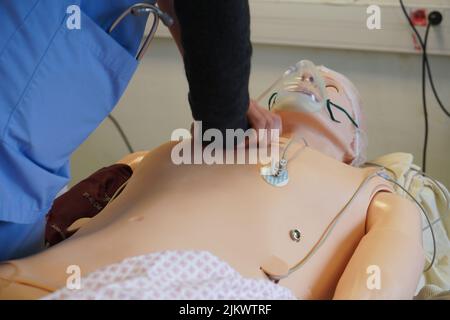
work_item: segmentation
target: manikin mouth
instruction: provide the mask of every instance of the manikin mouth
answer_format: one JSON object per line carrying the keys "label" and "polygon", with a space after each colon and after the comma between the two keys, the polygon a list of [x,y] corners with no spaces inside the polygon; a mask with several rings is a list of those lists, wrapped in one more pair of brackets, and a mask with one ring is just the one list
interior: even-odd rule
{"label": "manikin mouth", "polygon": [[322,98],[317,94],[311,90],[307,88],[306,87],[306,86],[300,84],[290,88],[286,91],[292,92],[296,92],[305,95],[314,102],[318,103],[322,102]]}
{"label": "manikin mouth", "polygon": [[313,93],[313,92],[306,89],[304,89],[300,88],[297,92],[299,92],[299,93],[307,96],[314,102],[315,102],[319,103],[321,99],[317,97],[317,95]]}

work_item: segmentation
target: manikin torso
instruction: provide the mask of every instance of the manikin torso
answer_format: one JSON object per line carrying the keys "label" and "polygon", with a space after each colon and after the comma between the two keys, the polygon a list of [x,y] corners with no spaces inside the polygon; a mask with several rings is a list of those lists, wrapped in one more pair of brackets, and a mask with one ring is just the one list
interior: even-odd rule
{"label": "manikin torso", "polygon": [[[341,163],[310,148],[299,151],[303,146],[296,142],[288,153],[288,159],[294,157],[288,164],[290,180],[287,186],[280,188],[269,185],[259,176],[259,165],[174,165],[170,157],[173,143],[168,143],[149,153],[130,180],[122,194],[71,238],[40,254],[24,259],[11,262],[0,267],[0,278],[14,280],[13,284],[3,281],[0,287],[0,297],[40,297],[65,285],[67,277],[66,269],[70,265],[79,265],[83,276],[99,268],[129,257],[167,250],[206,250],[224,260],[244,276],[255,278],[267,278],[260,268],[271,256],[277,256],[289,266],[293,266],[309,252],[328,226],[366,177],[373,173],[375,169],[358,169]],[[366,221],[372,199],[382,191],[390,191],[390,186],[380,178],[375,178],[367,185],[344,214],[327,240],[303,267],[280,281],[280,285],[290,288],[298,298],[317,299],[332,298],[337,284],[348,262],[366,231]],[[297,229],[302,233],[300,242],[293,241],[288,233],[293,229]]]}
{"label": "manikin torso", "polygon": [[[273,261],[281,261],[283,266],[292,267],[308,255],[333,221],[364,180],[373,173],[375,169],[360,169],[344,164],[352,155],[354,128],[337,114],[340,123],[331,122],[326,110],[316,114],[280,112],[283,122],[283,131],[306,139],[311,147],[304,148],[299,138],[287,152],[289,183],[280,188],[267,184],[259,174],[260,165],[175,165],[171,160],[172,143],[165,144],[149,153],[142,162],[119,197],[69,239],[37,255],[0,265],[0,298],[38,298],[66,285],[68,266],[78,265],[83,275],[129,257],[167,250],[206,250],[225,261],[245,277],[268,279],[260,267],[274,266]],[[338,298],[412,298],[423,267],[420,216],[416,207],[410,202],[390,193],[392,187],[380,177],[370,180],[342,215],[327,239],[301,268],[280,281],[280,285],[290,288],[298,298],[317,299]],[[347,94],[348,81],[337,75],[322,71],[330,99],[344,107],[353,106]],[[383,270],[383,285],[381,291],[367,291],[367,267],[374,264]],[[301,238],[298,242],[291,240],[290,233],[294,228],[301,232]]]}

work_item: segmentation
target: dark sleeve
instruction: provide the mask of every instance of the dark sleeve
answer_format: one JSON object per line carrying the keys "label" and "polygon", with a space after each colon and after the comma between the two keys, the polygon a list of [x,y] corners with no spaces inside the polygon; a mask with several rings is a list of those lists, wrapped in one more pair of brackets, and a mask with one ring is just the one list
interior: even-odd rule
{"label": "dark sleeve", "polygon": [[216,128],[223,131],[227,129],[248,129],[247,114],[249,103],[249,95],[248,88],[250,73],[252,48],[250,40],[250,17],[248,0],[175,0],[175,8],[181,31],[181,40],[184,52],[184,59],[185,69],[189,85],[189,101],[194,119],[203,122],[203,129]]}

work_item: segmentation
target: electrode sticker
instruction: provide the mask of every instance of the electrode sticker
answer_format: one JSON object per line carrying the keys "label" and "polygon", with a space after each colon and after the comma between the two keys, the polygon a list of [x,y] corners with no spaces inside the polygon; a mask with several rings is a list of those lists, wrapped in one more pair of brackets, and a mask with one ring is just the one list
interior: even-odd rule
{"label": "electrode sticker", "polygon": [[263,179],[269,184],[276,187],[282,187],[287,185],[289,181],[289,177],[288,172],[287,170],[283,169],[276,174],[274,174],[273,169],[271,166],[265,166],[260,169],[260,173]]}

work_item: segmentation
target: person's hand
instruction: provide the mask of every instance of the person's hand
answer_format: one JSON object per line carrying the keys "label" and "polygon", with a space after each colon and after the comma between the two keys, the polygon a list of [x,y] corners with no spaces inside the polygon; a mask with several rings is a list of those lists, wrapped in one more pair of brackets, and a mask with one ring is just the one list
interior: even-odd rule
{"label": "person's hand", "polygon": [[[282,122],[280,116],[262,107],[254,100],[250,100],[250,104],[247,113],[247,117],[251,128],[256,130],[257,135],[257,139],[262,138],[262,141],[268,137],[272,137],[272,130],[279,130],[279,135],[283,134],[282,133]],[[267,129],[267,135],[264,137],[259,137],[259,129]],[[191,123],[191,135],[194,136],[194,123]],[[248,141],[244,142],[247,146]],[[269,143],[270,145],[270,138]]]}
{"label": "person's hand", "polygon": [[248,120],[251,127],[259,132],[259,129],[266,129],[269,137],[271,136],[271,130],[275,130],[275,129],[279,130],[280,136],[282,132],[282,124],[280,116],[266,109],[259,106],[257,102],[251,99],[249,109],[247,113]]}

